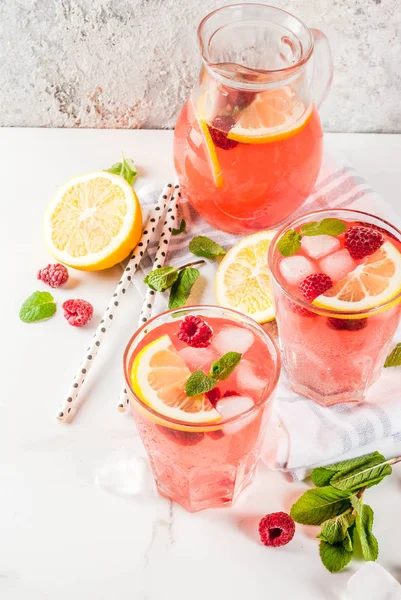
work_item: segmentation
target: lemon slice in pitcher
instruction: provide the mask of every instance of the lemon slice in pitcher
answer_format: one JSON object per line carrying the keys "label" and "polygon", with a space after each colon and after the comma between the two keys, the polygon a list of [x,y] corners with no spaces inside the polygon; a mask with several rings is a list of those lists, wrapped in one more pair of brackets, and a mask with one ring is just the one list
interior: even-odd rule
{"label": "lemon slice in pitcher", "polygon": [[231,248],[220,264],[215,278],[215,290],[217,301],[220,305],[237,310],[251,317],[259,323],[263,323],[273,320],[275,315],[269,268],[267,262],[267,255],[270,244],[275,234],[273,230],[266,230],[251,235],[244,238]]}
{"label": "lemon slice in pitcher", "polygon": [[134,359],[131,371],[131,380],[133,391],[142,401],[160,414],[174,419],[191,423],[211,423],[221,420],[221,416],[203,394],[191,397],[187,396],[185,392],[185,384],[191,373],[183,360],[173,345],[169,336],[165,335],[150,343],[141,350]]}
{"label": "lemon slice in pitcher", "polygon": [[141,235],[142,223],[141,208],[137,197],[131,186],[121,177],[107,172],[100,171],[85,174],[74,178],[59,188],[47,207],[44,218],[44,239],[51,253],[58,261],[74,268],[89,271],[109,268],[125,259],[137,243]]}
{"label": "lemon slice in pitcher", "polygon": [[[386,303],[396,296],[401,292],[401,253],[389,242],[385,242],[375,253],[365,259],[363,263],[359,265],[345,277],[324,293],[317,297],[312,303],[316,306],[322,308],[345,312],[358,312],[356,318],[361,316],[360,311],[367,310]],[[351,318],[348,314],[347,318]]]}
{"label": "lemon slice in pitcher", "polygon": [[205,92],[196,102],[192,100],[192,108],[204,141],[205,149],[212,173],[215,184],[217,188],[224,186],[224,179],[214,143],[209,130],[208,121],[213,110],[213,101],[210,93]]}
{"label": "lemon slice in pitcher", "polygon": [[291,87],[286,86],[281,88],[258,93],[252,103],[242,111],[235,125],[228,133],[228,139],[251,144],[265,143],[282,140],[293,135],[301,130],[307,123],[312,113],[312,104],[307,108]]}

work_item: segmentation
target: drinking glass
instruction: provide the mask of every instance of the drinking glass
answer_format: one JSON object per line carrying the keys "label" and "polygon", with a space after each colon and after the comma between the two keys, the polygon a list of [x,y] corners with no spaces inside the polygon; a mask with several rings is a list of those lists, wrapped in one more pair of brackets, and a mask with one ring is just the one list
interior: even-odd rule
{"label": "drinking glass", "polygon": [[218,9],[204,18],[198,27],[198,39],[202,62],[199,80],[179,116],[176,124],[174,142],[175,166],[183,194],[202,216],[216,228],[235,233],[248,233],[275,226],[291,215],[311,193],[320,169],[322,156],[322,129],[317,109],[330,88],[333,69],[328,40],[321,31],[308,28],[302,21],[285,11],[264,4],[237,4]]}
{"label": "drinking glass", "polygon": [[[280,359],[275,343],[255,321],[232,310],[211,306],[193,306],[185,309],[169,311],[151,319],[136,332],[127,346],[124,357],[124,368],[131,407],[139,433],[147,452],[159,493],[179,503],[190,512],[222,505],[231,505],[245,487],[251,483],[265,436],[273,397],[280,371]],[[242,359],[230,376],[219,384],[222,396],[226,393],[225,408],[231,409],[218,421],[199,422],[192,417],[196,410],[193,400],[186,398],[184,383],[176,392],[176,396],[165,401],[174,407],[182,396],[189,412],[180,419],[170,417],[150,405],[150,398],[140,394],[132,378],[134,360],[145,347],[163,336],[169,336],[171,342],[193,372],[201,367],[207,370],[216,357],[213,339],[218,340],[220,354],[225,352],[223,346],[228,346],[228,351],[242,349]],[[209,348],[191,348],[177,338],[177,332],[182,319],[188,315],[198,315],[213,328],[213,338]],[[245,395],[249,401],[239,413],[235,407],[238,400],[243,403]]]}
{"label": "drinking glass", "polygon": [[[371,308],[357,311],[330,310],[318,307],[300,298],[295,284],[286,280],[280,267],[283,257],[278,248],[278,242],[287,231],[294,230],[299,231],[303,224],[330,218],[343,220],[350,226],[365,226],[382,234],[386,244],[390,244],[391,255],[396,262],[401,260],[401,232],[389,223],[375,216],[363,212],[343,209],[339,210],[325,210],[308,213],[288,223],[278,231],[270,246],[268,260],[271,272],[282,359],[293,390],[314,400],[324,406],[342,402],[360,402],[364,400],[368,389],[379,377],[401,318],[401,292],[399,291]],[[305,249],[300,250],[304,263],[294,263],[294,268],[303,270],[305,276],[306,272],[323,272],[333,280],[334,286],[324,293],[331,299],[341,287],[343,299],[347,297],[353,302],[353,290],[369,294],[373,304],[375,293],[381,293],[396,274],[393,263],[387,262],[385,257],[386,245],[355,264],[344,246],[344,234],[337,236],[337,243],[332,242],[333,248],[324,258],[307,259],[312,265],[310,271],[305,259]],[[343,286],[347,271],[355,273],[357,269],[361,275],[357,289]],[[295,271],[290,275],[296,279]],[[328,243],[326,238],[321,244]]]}

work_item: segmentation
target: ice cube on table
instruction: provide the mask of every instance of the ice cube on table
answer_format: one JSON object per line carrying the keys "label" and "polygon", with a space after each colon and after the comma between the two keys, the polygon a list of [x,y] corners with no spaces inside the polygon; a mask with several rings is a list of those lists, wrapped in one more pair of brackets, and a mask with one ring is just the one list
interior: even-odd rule
{"label": "ice cube on table", "polygon": [[350,255],[347,249],[342,249],[326,257],[319,261],[319,266],[321,270],[331,278],[334,283],[338,282],[350,272],[355,269],[357,265]]}
{"label": "ice cube on table", "polygon": [[210,348],[200,348],[192,347],[188,346],[180,350],[179,353],[181,357],[192,372],[199,369],[203,369],[210,366],[212,362],[218,358],[218,355]]}
{"label": "ice cube on table", "polygon": [[254,342],[254,336],[252,332],[244,327],[228,326],[223,326],[221,330],[217,334],[212,337],[211,348],[217,352],[220,356],[228,352],[234,351],[243,354],[250,349]]}
{"label": "ice cube on table", "polygon": [[138,449],[132,445],[120,447],[112,452],[98,469],[95,475],[95,483],[100,487],[112,493],[125,496],[142,496],[147,497],[156,494],[155,490],[153,478],[149,462],[144,453],[143,449],[139,450],[141,443],[138,441]]}
{"label": "ice cube on table", "polygon": [[389,572],[377,563],[371,562],[367,562],[348,580],[346,600],[401,600],[401,586],[395,578],[391,576]]}
{"label": "ice cube on table", "polygon": [[267,383],[265,379],[260,378],[257,374],[257,366],[251,362],[243,358],[237,366],[234,372],[236,376],[236,382],[239,392],[253,392],[257,393],[262,391],[265,387]]}
{"label": "ice cube on table", "polygon": [[303,236],[301,243],[302,248],[308,256],[314,259],[318,259],[322,258],[330,253],[334,252],[341,247],[340,241],[335,237],[327,235],[319,235],[315,236]]}
{"label": "ice cube on table", "polygon": [[315,265],[304,256],[298,256],[294,255],[294,256],[287,257],[281,260],[280,265],[280,270],[281,274],[288,284],[293,285],[297,285],[307,276],[317,271]]}
{"label": "ice cube on table", "polygon": [[[216,407],[217,411],[222,415],[223,419],[228,419],[237,416],[241,414],[253,406],[254,406],[254,402],[252,398],[248,396],[229,396],[218,401]],[[244,418],[235,423],[231,423],[223,426],[222,430],[225,435],[231,435],[239,431],[248,424],[252,416],[250,417]]]}

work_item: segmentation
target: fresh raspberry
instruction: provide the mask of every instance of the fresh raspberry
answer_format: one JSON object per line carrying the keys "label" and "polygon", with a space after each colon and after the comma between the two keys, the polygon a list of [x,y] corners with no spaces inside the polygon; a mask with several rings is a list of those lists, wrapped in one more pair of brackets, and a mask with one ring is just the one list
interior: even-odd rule
{"label": "fresh raspberry", "polygon": [[372,229],[373,229],[383,234],[386,236],[390,237],[396,241],[399,241],[397,237],[392,233],[381,227],[372,223],[360,222],[358,221],[357,223],[362,226]]}
{"label": "fresh raspberry", "polygon": [[352,258],[358,260],[374,253],[381,247],[384,242],[384,236],[378,230],[363,226],[356,226],[350,228],[345,234],[345,248],[347,248]]}
{"label": "fresh raspberry", "polygon": [[293,301],[292,299],[288,298],[287,301],[290,308],[293,312],[302,316],[309,317],[316,317],[317,315],[311,311],[303,307],[299,304]]}
{"label": "fresh raspberry", "polygon": [[57,288],[63,286],[68,280],[69,276],[67,268],[63,265],[59,263],[55,264],[49,264],[44,268],[39,270],[37,274],[37,279],[40,280],[53,288]]}
{"label": "fresh raspberry", "polygon": [[311,302],[317,297],[332,287],[333,284],[331,278],[327,275],[323,273],[313,273],[305,278],[299,285],[299,290],[308,301]]}
{"label": "fresh raspberry", "polygon": [[259,524],[259,533],[262,543],[267,546],[272,546],[276,547],[285,545],[291,541],[295,532],[295,524],[292,518],[287,514],[283,512],[278,512],[269,514],[262,518]]}
{"label": "fresh raspberry", "polygon": [[232,127],[235,123],[234,119],[230,116],[216,116],[213,120],[211,125],[209,125],[209,131],[213,141],[214,145],[225,150],[230,150],[238,145],[237,141],[228,139],[227,134]]}
{"label": "fresh raspberry", "polygon": [[62,307],[64,311],[64,315],[70,325],[77,327],[83,326],[89,322],[92,317],[93,313],[93,306],[88,302],[84,300],[80,299],[71,299],[64,302]]}
{"label": "fresh raspberry", "polygon": [[177,336],[180,340],[192,347],[205,347],[209,345],[213,332],[209,325],[199,316],[188,315],[180,324]]}
{"label": "fresh raspberry", "polygon": [[177,430],[167,427],[159,425],[156,425],[159,430],[168,438],[178,444],[182,446],[192,446],[198,444],[204,437],[204,432],[190,432]]}
{"label": "fresh raspberry", "polygon": [[227,390],[223,395],[222,397],[224,398],[227,397],[236,396],[240,396],[240,395],[237,391],[233,390]]}
{"label": "fresh raspberry", "polygon": [[209,391],[205,393],[205,395],[213,406],[215,407],[218,401],[221,397],[221,393],[220,389],[216,387]]}
{"label": "fresh raspberry", "polygon": [[218,440],[225,436],[222,430],[221,429],[213,431],[209,432],[208,431],[208,436],[214,440]]}
{"label": "fresh raspberry", "polygon": [[367,318],[355,319],[340,319],[331,317],[327,319],[329,327],[335,330],[341,331],[345,330],[350,331],[358,331],[365,328],[367,325]]}

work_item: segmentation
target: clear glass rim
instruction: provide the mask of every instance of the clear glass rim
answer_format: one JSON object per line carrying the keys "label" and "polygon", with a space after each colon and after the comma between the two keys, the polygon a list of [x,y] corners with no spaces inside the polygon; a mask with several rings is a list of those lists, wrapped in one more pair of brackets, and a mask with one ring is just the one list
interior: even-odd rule
{"label": "clear glass rim", "polygon": [[[281,360],[279,351],[276,343],[270,334],[269,334],[255,321],[242,313],[229,308],[215,305],[194,305],[166,311],[151,318],[138,329],[130,339],[125,349],[123,357],[123,365],[125,381],[131,393],[142,409],[164,422],[189,428],[192,430],[200,429],[204,431],[214,430],[227,424],[239,421],[247,417],[262,406],[267,403],[272,396],[277,386],[281,370]],[[135,393],[132,388],[129,373],[129,364],[128,357],[131,347],[141,335],[146,327],[165,316],[179,313],[201,311],[206,309],[220,311],[234,315],[238,322],[238,316],[251,327],[260,333],[262,339],[266,340],[266,345],[272,357],[274,364],[274,371],[272,379],[267,383],[264,389],[260,400],[247,410],[231,418],[212,423],[208,422],[201,422],[197,423],[174,419],[158,412],[142,401]]]}
{"label": "clear glass rim", "polygon": [[396,233],[401,244],[401,231],[389,222],[382,218],[367,212],[352,209],[338,208],[327,209],[327,208],[302,214],[294,220],[286,222],[276,233],[270,245],[268,253],[268,266],[275,283],[289,298],[297,304],[319,315],[328,317],[345,316],[355,317],[355,315],[370,316],[385,309],[393,306],[401,300],[401,292],[400,292],[385,302],[369,309],[365,309],[361,311],[352,311],[354,312],[330,310],[316,307],[296,296],[287,290],[278,277],[275,269],[274,260],[277,243],[283,234],[287,231],[294,228],[299,224],[310,218],[312,221],[314,217],[330,213],[338,213],[347,215],[350,221],[349,215],[355,215],[360,217],[360,222],[365,217],[379,221],[381,226],[390,234]]}
{"label": "clear glass rim", "polygon": [[[302,55],[299,61],[292,65],[278,69],[262,70],[267,74],[286,74],[290,75],[309,60],[314,50],[314,38],[308,26],[300,19],[288,11],[282,9],[271,5],[259,3],[237,3],[224,6],[216,9],[207,14],[201,21],[197,30],[198,43],[201,51],[201,57],[205,67],[213,71],[217,67],[216,63],[211,60],[208,50],[208,45],[209,39],[205,39],[204,32],[206,22],[219,13],[231,13],[235,8],[251,9],[256,7],[263,10],[272,11],[286,15],[299,23],[307,33],[309,43],[308,47],[302,50]],[[261,84],[256,82],[253,84],[248,82],[249,86],[261,87]],[[233,80],[225,78],[228,82]],[[255,69],[249,69],[252,71],[258,71]]]}

